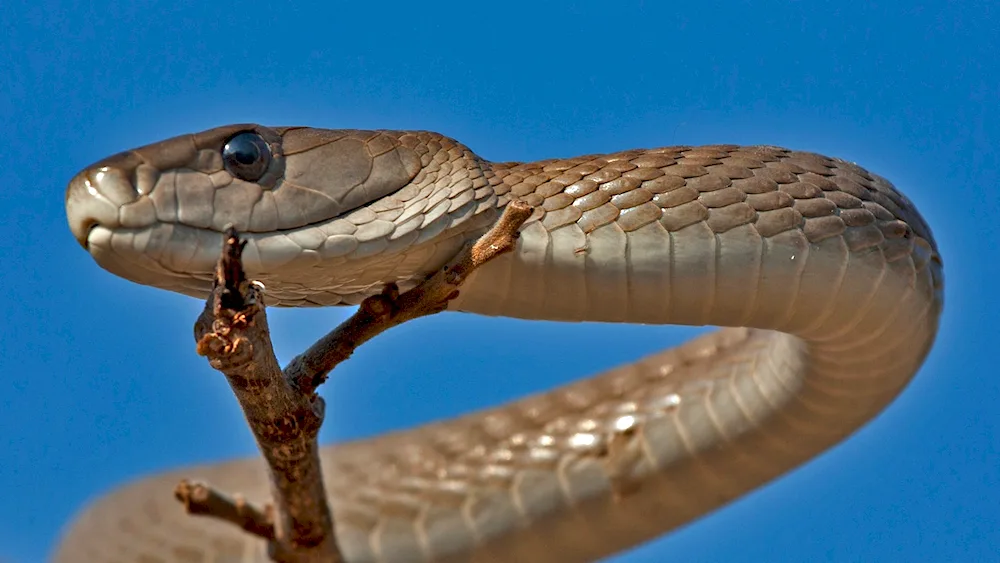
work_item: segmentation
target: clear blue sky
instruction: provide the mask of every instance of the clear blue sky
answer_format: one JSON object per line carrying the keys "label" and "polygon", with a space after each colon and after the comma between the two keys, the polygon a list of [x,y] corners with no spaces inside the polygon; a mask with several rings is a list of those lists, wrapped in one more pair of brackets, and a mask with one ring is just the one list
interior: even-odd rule
{"label": "clear blue sky", "polygon": [[[74,171],[108,154],[168,136],[239,121],[324,127],[433,129],[456,137],[488,159],[531,159],[672,144],[733,143],[776,144],[845,157],[890,178],[917,203],[937,235],[946,266],[947,301],[938,343],[916,381],[886,413],[847,442],[802,469],[705,519],[615,559],[619,563],[666,561],[997,561],[1000,544],[1000,375],[992,359],[997,351],[1000,208],[1000,10],[992,0],[957,2],[888,1],[863,9],[841,1],[739,2],[445,2],[212,3],[177,0],[162,2],[30,3],[13,0],[0,11],[0,448],[0,560],[29,563],[44,560],[61,526],[87,501],[132,477],[180,465],[256,453],[223,379],[195,355],[190,329],[202,303],[122,281],[99,269],[71,238],[63,214],[63,189]],[[689,337],[695,329],[537,324],[448,314],[395,330],[362,349],[323,390],[330,403],[324,441],[364,436],[499,402],[629,360]],[[344,317],[346,310],[271,311],[278,353],[284,361]],[[521,340],[558,340],[573,354],[554,359],[529,346],[469,351],[455,358],[437,344],[473,332],[515,331]]]}

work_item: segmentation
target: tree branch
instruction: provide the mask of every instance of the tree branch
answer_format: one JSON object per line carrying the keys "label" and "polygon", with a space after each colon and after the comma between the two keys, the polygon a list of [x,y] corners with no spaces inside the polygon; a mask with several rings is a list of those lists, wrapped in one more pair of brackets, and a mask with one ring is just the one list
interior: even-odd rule
{"label": "tree branch", "polygon": [[270,340],[261,285],[247,280],[240,257],[244,246],[235,230],[229,227],[217,267],[215,287],[194,327],[198,353],[208,357],[210,364],[226,376],[269,468],[273,500],[263,511],[239,498],[232,499],[206,485],[182,482],[174,493],[190,513],[215,517],[229,522],[254,535],[267,539],[270,558],[279,563],[340,563],[344,560],[336,543],[334,522],[322,479],[317,436],[324,417],[325,403],[315,389],[326,380],[328,374],[360,345],[388,329],[413,319],[443,311],[473,270],[514,248],[519,227],[531,216],[532,208],[521,201],[510,202],[496,224],[480,239],[462,249],[447,265],[410,291],[400,294],[394,283],[387,286],[382,293],[365,299],[354,315],[291,361],[284,371],[280,369]]}
{"label": "tree branch", "polygon": [[[325,403],[316,393],[302,393],[285,379],[272,348],[260,286],[247,280],[241,262],[243,245],[234,229],[229,229],[217,267],[215,288],[195,326],[198,353],[207,356],[211,365],[225,375],[244,413],[245,417],[269,468],[274,509],[273,534],[268,546],[270,558],[280,563],[307,562],[338,563],[344,561],[335,542],[333,519],[326,497],[319,459],[317,436],[323,420]],[[231,522],[225,513],[204,512]],[[204,505],[207,511],[218,505]]]}
{"label": "tree branch", "polygon": [[293,359],[285,369],[286,376],[297,383],[303,391],[315,389],[326,380],[327,375],[336,365],[350,357],[357,347],[384,331],[411,320],[443,311],[458,294],[459,287],[475,269],[514,248],[519,228],[532,214],[532,207],[516,199],[508,204],[497,223],[473,244],[466,245],[452,260],[429,278],[401,296],[394,284],[388,284],[381,294],[365,299],[353,316],[312,345],[307,351]]}
{"label": "tree branch", "polygon": [[248,502],[239,494],[231,498],[206,484],[184,480],[175,489],[175,496],[185,507],[189,514],[208,515],[228,521],[249,533],[267,540],[274,540],[273,505],[268,505],[261,509]]}

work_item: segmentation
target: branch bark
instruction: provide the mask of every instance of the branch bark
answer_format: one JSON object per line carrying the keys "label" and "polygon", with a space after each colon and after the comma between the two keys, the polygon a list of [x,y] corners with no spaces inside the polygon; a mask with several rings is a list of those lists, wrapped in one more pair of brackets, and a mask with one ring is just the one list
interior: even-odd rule
{"label": "branch bark", "polygon": [[445,266],[411,291],[400,294],[394,284],[389,284],[380,294],[365,299],[355,314],[281,369],[274,353],[266,320],[263,286],[248,279],[242,267],[241,255],[244,245],[235,229],[227,229],[223,250],[216,268],[215,287],[194,327],[198,354],[208,357],[210,364],[226,376],[269,468],[273,502],[260,509],[239,497],[232,498],[206,484],[183,481],[174,493],[191,514],[206,515],[227,521],[268,541],[269,558],[280,563],[339,563],[345,560],[336,543],[334,518],[329,506],[322,477],[317,437],[324,418],[325,402],[315,391],[337,365],[348,358],[358,346],[388,329],[413,319],[443,311],[473,270],[514,248],[519,227],[531,216],[532,208],[521,201],[510,202],[496,224],[476,242],[465,247]]}
{"label": "branch bark", "polygon": [[248,502],[240,494],[230,497],[206,484],[184,480],[175,488],[175,496],[185,507],[188,513],[198,515],[209,515],[229,522],[249,533],[267,540],[274,540],[274,529],[273,504],[261,509]]}
{"label": "branch bark", "polygon": [[[242,267],[241,254],[244,246],[234,229],[229,228],[216,272],[215,288],[195,326],[198,353],[209,358],[210,365],[225,375],[237,399],[269,469],[273,502],[272,538],[268,543],[269,557],[280,563],[339,563],[344,560],[335,542],[333,518],[326,497],[320,466],[317,436],[323,420],[325,403],[316,393],[303,393],[285,379],[274,353],[268,329],[261,286],[248,280]],[[220,504],[202,504],[206,514],[231,521],[226,512],[212,512]]]}
{"label": "branch bark", "polygon": [[307,351],[293,359],[285,369],[286,374],[304,389],[314,389],[324,382],[336,365],[350,357],[356,348],[380,333],[411,320],[443,311],[451,300],[457,297],[460,286],[474,270],[514,248],[519,229],[532,214],[532,207],[516,199],[508,204],[497,223],[473,244],[467,245],[444,267],[413,289],[400,295],[395,284],[388,284],[381,294],[365,299],[353,316],[312,345]]}

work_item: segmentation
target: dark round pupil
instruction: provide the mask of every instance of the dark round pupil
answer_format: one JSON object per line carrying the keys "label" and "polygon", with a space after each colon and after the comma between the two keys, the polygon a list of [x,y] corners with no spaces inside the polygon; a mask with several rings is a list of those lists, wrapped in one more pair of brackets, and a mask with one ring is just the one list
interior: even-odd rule
{"label": "dark round pupil", "polygon": [[270,162],[270,154],[268,145],[258,134],[251,132],[243,132],[235,135],[224,146],[222,152],[224,163],[228,171],[238,178],[248,181],[254,181],[260,178],[266,171]]}
{"label": "dark round pupil", "polygon": [[232,159],[242,164],[252,164],[260,155],[258,148],[250,141],[244,138],[238,138],[228,144],[227,148]]}

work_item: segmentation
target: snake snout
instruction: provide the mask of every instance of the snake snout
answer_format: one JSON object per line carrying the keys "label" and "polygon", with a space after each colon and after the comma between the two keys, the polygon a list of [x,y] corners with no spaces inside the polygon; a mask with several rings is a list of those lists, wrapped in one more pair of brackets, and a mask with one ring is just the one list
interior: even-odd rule
{"label": "snake snout", "polygon": [[119,170],[105,166],[85,170],[77,174],[70,182],[67,189],[65,202],[67,217],[70,229],[77,240],[85,248],[89,248],[88,239],[93,229],[99,226],[110,228],[119,227],[119,207],[136,199],[135,191],[131,183]]}

